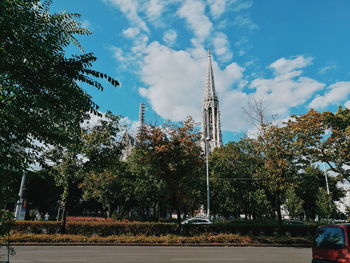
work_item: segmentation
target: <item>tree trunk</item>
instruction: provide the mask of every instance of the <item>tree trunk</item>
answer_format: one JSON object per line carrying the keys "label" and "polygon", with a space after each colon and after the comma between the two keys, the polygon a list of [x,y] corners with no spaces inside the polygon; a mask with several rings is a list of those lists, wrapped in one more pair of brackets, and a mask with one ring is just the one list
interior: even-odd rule
{"label": "tree trunk", "polygon": [[277,194],[276,200],[276,204],[277,218],[279,227],[281,228],[282,224],[281,206],[281,203],[279,194]]}

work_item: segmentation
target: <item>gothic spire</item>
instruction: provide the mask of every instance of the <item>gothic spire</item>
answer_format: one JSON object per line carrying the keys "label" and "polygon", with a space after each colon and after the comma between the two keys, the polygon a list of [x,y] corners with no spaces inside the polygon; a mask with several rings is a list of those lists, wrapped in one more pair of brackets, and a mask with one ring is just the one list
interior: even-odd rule
{"label": "gothic spire", "polygon": [[205,93],[205,98],[203,99],[214,99],[216,96],[215,84],[214,80],[214,76],[213,72],[211,55],[211,51],[209,48],[208,53],[208,62],[207,75],[207,79]]}
{"label": "gothic spire", "polygon": [[203,104],[203,109],[202,136],[203,140],[202,147],[205,151],[211,152],[214,148],[222,146],[222,142],[221,127],[220,118],[219,103],[217,94],[215,88],[214,75],[212,65],[212,59],[211,52],[212,51],[208,50],[208,66],[207,79],[205,89],[205,94]]}

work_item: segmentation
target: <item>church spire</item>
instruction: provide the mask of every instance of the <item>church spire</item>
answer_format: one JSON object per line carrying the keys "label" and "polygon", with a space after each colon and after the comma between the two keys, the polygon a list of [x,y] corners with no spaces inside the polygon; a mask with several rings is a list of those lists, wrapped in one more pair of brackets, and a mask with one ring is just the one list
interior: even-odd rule
{"label": "church spire", "polygon": [[203,104],[203,113],[202,132],[203,142],[202,147],[206,152],[206,144],[208,147],[208,151],[211,152],[214,148],[222,146],[222,140],[220,119],[219,102],[217,94],[215,88],[214,76],[212,64],[212,59],[211,50],[208,50],[208,62],[207,79],[205,89],[205,94]]}
{"label": "church spire", "polygon": [[211,55],[211,51],[209,48],[208,53],[208,62],[207,75],[207,79],[205,93],[205,99],[210,97],[214,97],[217,95],[215,89],[214,76],[213,72]]}

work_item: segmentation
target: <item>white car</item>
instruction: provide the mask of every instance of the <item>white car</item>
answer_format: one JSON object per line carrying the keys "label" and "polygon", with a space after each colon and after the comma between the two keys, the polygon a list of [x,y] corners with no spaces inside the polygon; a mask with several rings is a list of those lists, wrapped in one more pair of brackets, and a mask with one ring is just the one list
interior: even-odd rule
{"label": "white car", "polygon": [[212,224],[212,223],[209,219],[199,218],[191,218],[187,219],[180,223],[183,224]]}

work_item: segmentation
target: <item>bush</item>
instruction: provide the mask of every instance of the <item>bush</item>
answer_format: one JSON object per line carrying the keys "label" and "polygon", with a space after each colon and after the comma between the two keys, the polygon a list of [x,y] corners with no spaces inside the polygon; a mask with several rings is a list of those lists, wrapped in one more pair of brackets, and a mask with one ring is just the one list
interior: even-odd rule
{"label": "bush", "polygon": [[[220,223],[209,225],[183,225],[179,233],[176,223],[170,223],[133,222],[124,222],[120,221],[110,222],[92,222],[71,221],[67,222],[66,233],[74,235],[95,236],[130,235],[161,236],[171,234],[180,234],[184,236],[196,236],[204,234],[233,234],[255,236],[275,236],[279,235],[286,236],[299,237],[312,236],[318,226],[300,225],[284,225],[280,230],[276,224],[266,225],[259,225],[227,223]],[[42,221],[17,221],[14,228],[15,231],[23,233],[44,234],[55,234],[59,233],[60,226],[60,222]]]}
{"label": "bush", "polygon": [[111,218],[95,217],[66,217],[67,221],[76,221],[93,222],[112,222],[117,221]]}
{"label": "bush", "polygon": [[249,244],[294,244],[311,245],[311,240],[307,238],[281,237],[258,237],[242,236],[234,234],[225,234],[213,235],[205,234],[197,236],[190,236],[192,237],[175,235],[153,236],[140,235],[134,236],[115,236],[115,235],[106,237],[75,235],[59,235],[37,234],[22,234],[18,233],[11,236],[11,242],[26,243],[73,243],[84,243],[88,244],[105,243],[121,244],[123,243],[166,244],[240,244],[238,245]]}

